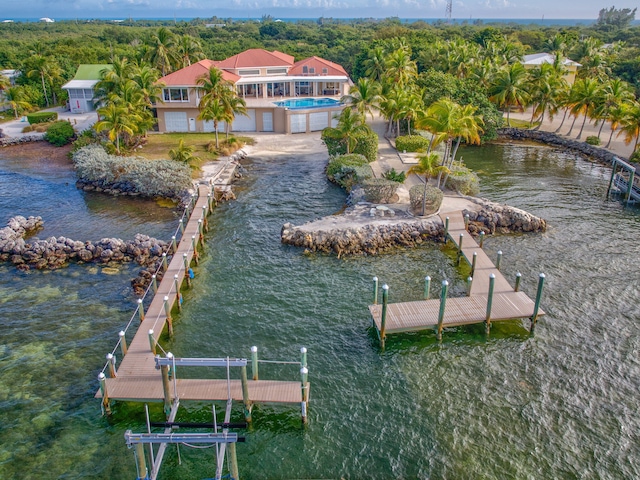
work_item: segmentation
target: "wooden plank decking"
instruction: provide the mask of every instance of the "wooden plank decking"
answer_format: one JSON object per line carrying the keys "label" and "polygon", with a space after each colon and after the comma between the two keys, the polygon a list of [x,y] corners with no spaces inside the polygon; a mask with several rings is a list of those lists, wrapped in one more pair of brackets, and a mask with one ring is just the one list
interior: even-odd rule
{"label": "wooden plank decking", "polygon": [[[177,299],[174,276],[178,274],[178,282],[180,287],[185,279],[184,253],[190,265],[194,255],[192,236],[199,238],[199,229],[198,220],[202,218],[203,207],[208,205],[208,195],[211,191],[209,186],[201,185],[198,192],[198,197],[181,239],[155,294],[135,335],[129,344],[127,353],[121,361],[115,378],[106,378],[107,395],[109,399],[146,402],[158,402],[164,400],[161,371],[156,368],[155,357],[150,348],[149,330],[153,330],[153,336],[157,342],[167,322],[164,304],[164,296],[168,297],[168,304],[173,307]],[[248,380],[249,397],[252,402],[277,403],[302,403],[302,383],[293,381]],[[195,400],[199,401],[216,400],[226,400],[228,396],[227,380],[197,379],[176,379],[177,389],[180,400]],[[231,394],[233,400],[242,400],[241,380],[231,380]],[[174,383],[171,379],[171,395],[174,396]],[[99,389],[95,396],[100,399],[102,395]]]}
{"label": "wooden plank decking", "polygon": [[[531,317],[534,313],[534,303],[523,291],[515,292],[513,288],[466,230],[462,212],[451,212],[446,215],[450,218],[448,234],[452,241],[459,243],[460,234],[463,234],[462,253],[465,259],[471,264],[474,251],[476,255],[476,267],[469,297],[447,298],[443,322],[443,327],[448,327],[481,323],[486,320],[490,273],[495,275],[494,292],[491,313],[491,322]],[[385,326],[385,334],[425,330],[437,326],[440,306],[440,298],[427,300],[388,304]],[[379,332],[382,327],[382,304],[368,306],[374,323]],[[545,314],[540,308],[537,316]]]}

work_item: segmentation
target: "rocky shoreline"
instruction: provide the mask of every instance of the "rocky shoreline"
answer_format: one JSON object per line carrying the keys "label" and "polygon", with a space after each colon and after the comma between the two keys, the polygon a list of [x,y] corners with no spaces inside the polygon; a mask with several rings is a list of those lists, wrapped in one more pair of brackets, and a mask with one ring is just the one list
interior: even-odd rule
{"label": "rocky shoreline", "polygon": [[168,253],[170,245],[166,242],[138,233],[133,240],[124,241],[116,238],[105,238],[95,243],[88,241],[82,242],[63,237],[52,237],[43,240],[36,238],[29,242],[24,239],[42,228],[44,223],[41,217],[30,217],[16,216],[9,220],[7,226],[0,230],[0,261],[8,261],[15,265],[17,269],[25,271],[33,268],[41,270],[46,269],[56,269],[64,267],[71,262],[82,263],[93,262],[108,265],[119,263],[135,262],[145,267],[151,267],[159,264],[163,253]]}
{"label": "rocky shoreline", "polygon": [[[343,214],[324,218],[297,226],[287,223],[281,229],[281,243],[304,248],[307,253],[314,252],[335,253],[340,257],[344,255],[373,255],[391,250],[397,247],[413,247],[429,240],[442,241],[444,233],[444,225],[438,214],[427,218],[414,217],[405,210],[397,209],[392,217],[371,217],[372,204],[362,202],[349,208]],[[469,214],[469,231],[473,236],[483,231],[488,234],[522,232],[542,232],[546,230],[546,221],[520,209],[495,203],[484,199],[471,197],[459,197],[468,202],[469,207],[462,210],[463,214]]]}

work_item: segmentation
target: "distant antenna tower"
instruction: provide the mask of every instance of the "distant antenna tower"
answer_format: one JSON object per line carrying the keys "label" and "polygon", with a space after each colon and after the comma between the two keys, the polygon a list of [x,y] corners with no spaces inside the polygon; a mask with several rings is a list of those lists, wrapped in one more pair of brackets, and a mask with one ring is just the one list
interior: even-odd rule
{"label": "distant antenna tower", "polygon": [[448,0],[447,2],[445,15],[446,15],[448,24],[451,24],[452,6],[452,0]]}

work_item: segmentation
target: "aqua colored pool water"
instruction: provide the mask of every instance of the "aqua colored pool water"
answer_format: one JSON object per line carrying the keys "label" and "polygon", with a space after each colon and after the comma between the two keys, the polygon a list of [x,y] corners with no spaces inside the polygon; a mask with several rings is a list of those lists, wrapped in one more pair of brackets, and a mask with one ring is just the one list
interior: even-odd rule
{"label": "aqua colored pool water", "polygon": [[274,102],[276,106],[281,107],[292,109],[299,109],[316,108],[337,106],[341,104],[338,100],[327,98],[308,98],[304,99],[294,99]]}

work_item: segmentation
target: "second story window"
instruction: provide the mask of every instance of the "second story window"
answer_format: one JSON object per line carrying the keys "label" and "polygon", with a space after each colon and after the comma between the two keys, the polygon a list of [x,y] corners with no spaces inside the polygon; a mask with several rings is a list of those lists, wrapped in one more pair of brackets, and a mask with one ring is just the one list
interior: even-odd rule
{"label": "second story window", "polygon": [[188,88],[164,88],[163,91],[163,98],[165,102],[189,102]]}

